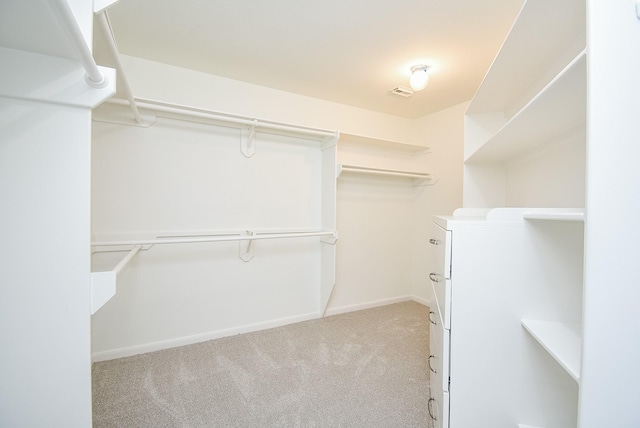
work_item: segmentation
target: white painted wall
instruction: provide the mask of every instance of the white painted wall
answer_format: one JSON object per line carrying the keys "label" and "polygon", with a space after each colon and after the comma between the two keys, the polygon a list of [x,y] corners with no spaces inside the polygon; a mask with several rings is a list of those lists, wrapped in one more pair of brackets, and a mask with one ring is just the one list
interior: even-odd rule
{"label": "white painted wall", "polygon": [[557,141],[553,141],[520,159],[512,162],[505,166],[505,206],[518,207],[584,207],[586,151],[584,129],[579,129]]}
{"label": "white painted wall", "polygon": [[424,189],[416,200],[413,211],[412,232],[412,251],[411,294],[427,300],[431,301],[431,289],[428,278],[429,272],[435,271],[433,251],[428,241],[432,234],[432,215],[451,215],[455,209],[462,207],[463,156],[464,142],[464,115],[469,103],[462,103],[420,119],[417,123],[417,137],[433,149],[428,158],[428,168],[438,175],[439,179],[436,185]]}

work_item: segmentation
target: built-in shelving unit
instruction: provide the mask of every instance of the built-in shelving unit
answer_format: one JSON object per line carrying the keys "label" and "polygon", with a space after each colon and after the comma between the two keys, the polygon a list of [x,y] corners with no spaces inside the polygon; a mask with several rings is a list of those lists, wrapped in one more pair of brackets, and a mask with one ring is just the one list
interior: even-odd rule
{"label": "built-in shelving unit", "polygon": [[[464,185],[464,208],[492,209],[500,207],[519,208],[520,219],[502,218],[502,210],[495,210],[486,218],[506,221],[524,228],[521,238],[510,243],[513,253],[522,248],[524,259],[521,266],[509,271],[518,281],[519,291],[510,296],[506,290],[490,297],[509,306],[500,321],[510,325],[525,344],[521,350],[514,346],[498,350],[515,365],[520,363],[527,381],[517,384],[527,403],[519,403],[528,415],[527,423],[544,426],[576,426],[581,373],[585,209],[588,61],[586,29],[586,3],[582,0],[555,1],[551,0],[526,0],[510,32],[465,114]],[[555,396],[553,400],[539,399],[536,394],[542,387]],[[452,390],[451,414],[465,410],[455,408]],[[456,369],[453,364],[456,358],[451,350],[452,375]],[[537,428],[528,424],[519,424],[518,428]],[[568,374],[563,375],[557,364]]]}
{"label": "built-in shelving unit", "polygon": [[[581,341],[581,334],[576,328],[565,322],[529,319],[522,319],[522,325],[531,335],[569,374],[575,380],[579,383],[580,373]],[[584,209],[532,209],[523,211],[523,219],[538,222],[574,222],[581,223],[585,221]],[[575,302],[577,306],[581,302]]]}
{"label": "built-in shelving unit", "polygon": [[[526,2],[492,66],[466,112],[465,119],[465,181],[474,185],[464,186],[464,207],[533,206],[558,206],[564,192],[573,192],[577,196],[567,203],[575,206],[584,204],[584,183],[581,188],[576,183],[584,182],[585,171],[570,163],[584,154],[584,136],[586,125],[586,13],[584,3],[578,0],[566,1],[561,5],[548,0]],[[562,180],[567,169],[576,170],[575,174],[581,176],[572,181]],[[558,178],[550,192],[544,189],[554,178]],[[544,37],[540,37],[540,27],[544,25]]]}

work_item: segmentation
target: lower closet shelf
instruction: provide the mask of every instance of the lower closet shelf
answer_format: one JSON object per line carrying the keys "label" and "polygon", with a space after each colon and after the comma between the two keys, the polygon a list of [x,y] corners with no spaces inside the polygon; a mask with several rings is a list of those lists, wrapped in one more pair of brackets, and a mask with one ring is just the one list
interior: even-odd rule
{"label": "lower closet shelf", "polygon": [[523,319],[521,322],[524,327],[540,344],[569,374],[573,379],[579,382],[580,373],[581,339],[579,335],[565,324],[557,322]]}

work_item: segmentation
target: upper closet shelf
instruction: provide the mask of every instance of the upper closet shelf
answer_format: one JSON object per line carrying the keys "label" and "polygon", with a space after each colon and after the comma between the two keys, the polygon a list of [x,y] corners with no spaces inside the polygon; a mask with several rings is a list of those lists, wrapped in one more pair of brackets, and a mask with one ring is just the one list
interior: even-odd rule
{"label": "upper closet shelf", "polygon": [[466,158],[465,163],[498,162],[510,159],[537,146],[547,142],[572,130],[584,123],[586,118],[586,53],[583,51],[572,61],[531,100],[500,129]]}
{"label": "upper closet shelf", "polygon": [[93,108],[115,93],[116,85],[115,71],[109,68],[97,66],[73,12],[66,0],[57,0],[53,1],[37,0],[27,2],[16,0],[3,1],[0,17],[0,26],[3,30],[3,45],[0,49],[0,62],[3,68],[3,77],[0,81],[0,96],[16,99],[77,107]]}
{"label": "upper closet shelf", "polygon": [[406,143],[393,141],[361,136],[352,134],[341,133],[339,142],[339,146],[358,148],[373,150],[379,150],[393,152],[400,154],[412,155],[412,156],[424,154],[430,152],[430,147],[422,146]]}

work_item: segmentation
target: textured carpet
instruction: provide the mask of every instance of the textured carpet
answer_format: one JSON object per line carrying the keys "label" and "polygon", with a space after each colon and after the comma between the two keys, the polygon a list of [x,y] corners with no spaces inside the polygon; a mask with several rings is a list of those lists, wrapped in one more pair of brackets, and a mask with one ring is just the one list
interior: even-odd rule
{"label": "textured carpet", "polygon": [[427,405],[429,395],[429,373],[427,362],[429,337],[428,308],[415,302],[405,302],[286,326],[167,350],[98,363],[93,365],[93,409],[94,427],[430,427]]}

